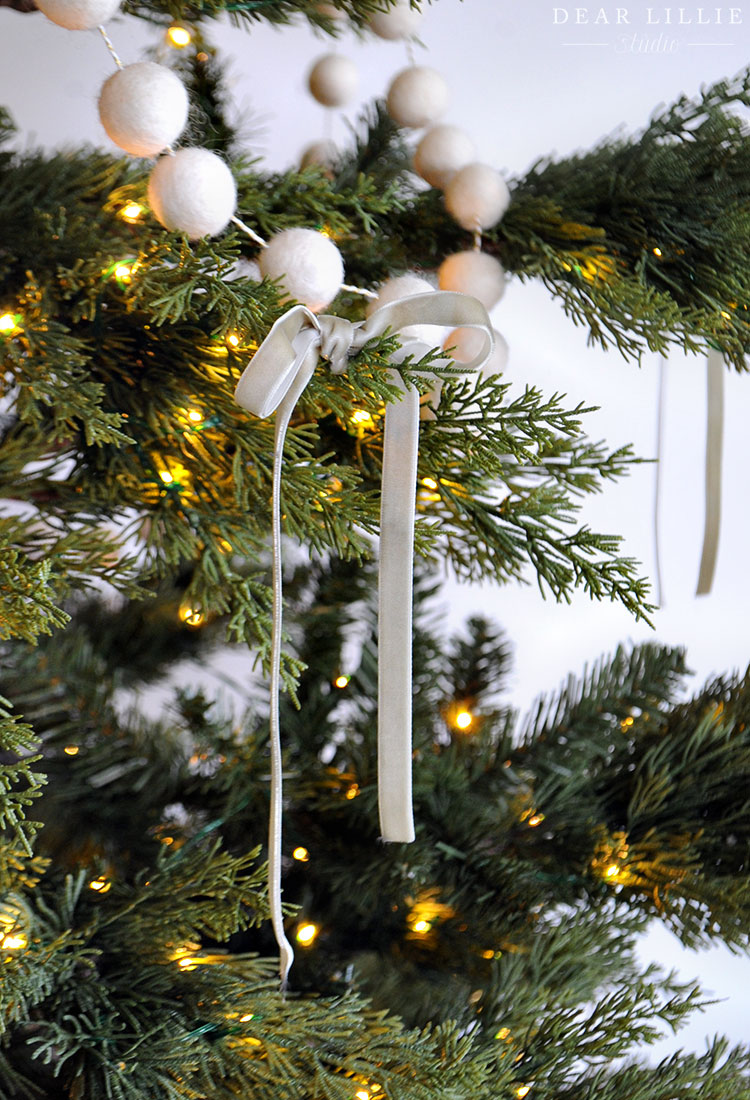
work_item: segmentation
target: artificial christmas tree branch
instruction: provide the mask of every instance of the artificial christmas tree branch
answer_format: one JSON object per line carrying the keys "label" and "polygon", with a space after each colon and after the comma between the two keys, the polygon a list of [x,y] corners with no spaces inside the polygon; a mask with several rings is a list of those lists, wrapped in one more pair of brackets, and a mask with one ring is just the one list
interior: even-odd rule
{"label": "artificial christmas tree branch", "polygon": [[[345,256],[347,281],[369,289],[397,271],[434,266],[473,238],[448,217],[440,193],[416,186],[402,134],[378,107],[334,166],[267,175],[238,155],[233,164],[241,217],[254,231],[195,242],[163,230],[149,212],[143,168],[96,152],[0,154],[0,332],[4,377],[0,436],[1,694],[14,702],[0,713],[0,1100],[229,1100],[240,1096],[285,1100],[566,1099],[594,1094],[617,1100],[696,1095],[735,1100],[750,1090],[747,1052],[714,1044],[703,1058],[678,1054],[654,1068],[622,1062],[702,1006],[698,985],[637,963],[636,940],[654,918],[692,947],[715,941],[748,950],[748,678],[726,678],[683,700],[684,654],[658,645],[619,651],[519,721],[501,699],[509,649],[497,628],[475,620],[461,639],[446,639],[427,608],[430,583],[417,581],[413,655],[416,842],[382,846],[376,824],[376,617],[371,564],[383,460],[383,415],[401,390],[388,375],[399,337],[385,332],[349,360],[346,375],[317,370],[291,421],[284,462],[283,525],[310,559],[286,580],[285,843],[281,850],[285,929],[299,956],[288,996],[279,993],[262,864],[269,802],[268,718],[259,694],[269,637],[268,543],[273,427],[238,410],[232,395],[239,376],[287,305],[278,286],[236,265],[258,257],[258,241],[291,226],[323,229]],[[747,351],[748,133],[732,109],[749,105],[747,73],[660,113],[640,136],[614,139],[558,163],[540,161],[513,183],[511,207],[483,244],[516,277],[541,279],[595,341],[637,358],[645,348],[716,346],[739,368]],[[418,551],[469,579],[535,579],[562,600],[577,586],[647,616],[647,588],[614,539],[577,524],[579,502],[633,465],[630,448],[607,449],[582,435],[587,408],[493,379],[465,379],[436,352],[402,364],[402,377],[426,399],[416,485]],[[203,689],[180,690],[157,718],[144,713],[143,692],[166,674],[190,680],[226,635],[250,644],[259,668],[241,684],[242,714],[220,709]],[[229,12],[238,23],[288,22],[299,14],[335,33],[335,21],[316,0],[197,5],[176,0],[126,9],[157,24]],[[225,153],[237,151],[216,72],[198,44],[182,66],[202,103],[192,136]],[[360,321],[362,300],[345,288],[330,310]],[[361,25],[379,4],[354,0],[337,5]],[[421,371],[440,375],[440,399]]]}
{"label": "artificial christmas tree branch", "polygon": [[[704,1000],[698,987],[637,963],[635,943],[652,911],[693,943],[698,920],[705,936],[745,946],[747,922],[745,680],[710,685],[688,702],[676,701],[684,669],[683,654],[651,645],[618,653],[531,714],[520,742],[495,687],[508,662],[507,648],[487,624],[474,622],[467,637],[447,642],[435,634],[429,584],[418,582],[415,650],[418,837],[414,846],[380,846],[373,814],[375,795],[372,639],[366,641],[342,688],[332,686],[350,628],[374,615],[371,570],[335,561],[302,570],[289,588],[292,632],[306,665],[299,686],[302,708],[286,718],[288,785],[286,887],[289,928],[315,931],[292,973],[298,994],[284,1001],[270,977],[276,962],[253,957],[269,949],[261,866],[247,855],[247,839],[264,831],[267,785],[266,722],[253,710],[239,723],[199,695],[183,692],[170,725],[113,706],[113,689],[139,667],[139,638],[152,645],[148,602],[138,623],[130,610],[77,614],[61,645],[43,638],[38,649],[7,649],[1,690],[15,697],[41,738],[50,781],[38,802],[40,854],[55,857],[39,885],[15,883],[0,912],[16,920],[6,939],[34,946],[7,948],[2,980],[10,1012],[0,1080],[10,1098],[38,1089],[62,1098],[115,1086],[134,1100],[155,1097],[275,1095],[436,1097],[449,1085],[460,1100],[495,1085],[509,1100],[530,1083],[544,1096],[573,1095],[592,1081],[617,1100],[630,1097],[634,1079],[620,1068],[620,1059],[667,1028],[677,1028]],[[637,1096],[708,1073],[712,1095],[723,1100],[747,1089],[746,1053],[739,1051],[713,1070],[688,1054],[639,1073]],[[676,863],[667,859],[676,828],[695,835]],[[381,1011],[395,1002],[413,1031],[401,1029]],[[466,731],[454,722],[458,702],[473,716]],[[450,1017],[465,1034],[463,1043],[451,1027],[424,1028]],[[185,626],[173,614],[167,652]],[[350,995],[353,983],[374,998],[374,1006]],[[125,621],[133,638],[128,652],[118,645]],[[230,953],[216,941],[233,928]],[[720,872],[716,860],[732,852],[732,864]],[[66,865],[72,856],[81,873],[71,880]],[[657,766],[663,780],[643,785]],[[664,903],[654,911],[653,886]],[[310,1001],[304,990],[327,994]]]}

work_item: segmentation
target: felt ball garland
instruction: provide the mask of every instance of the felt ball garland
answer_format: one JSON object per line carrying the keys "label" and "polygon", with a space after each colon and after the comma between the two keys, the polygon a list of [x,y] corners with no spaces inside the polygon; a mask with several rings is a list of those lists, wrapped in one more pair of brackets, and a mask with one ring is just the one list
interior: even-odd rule
{"label": "felt ball garland", "polygon": [[467,293],[478,299],[489,311],[499,302],[505,291],[505,272],[501,264],[493,257],[481,251],[464,251],[447,256],[438,270],[438,278],[440,289]]}
{"label": "felt ball garland", "polygon": [[342,106],[352,100],[356,94],[359,81],[358,71],[354,63],[348,58],[333,53],[322,56],[314,65],[308,77],[308,85],[313,98],[322,105],[329,107],[337,107]]}
{"label": "felt ball garland", "polygon": [[62,27],[72,30],[84,30],[93,29],[108,21],[118,11],[120,4],[120,0],[40,0],[37,6],[50,21]]}
{"label": "felt ball garland", "polygon": [[[443,347],[449,351],[456,363],[467,363],[474,359],[481,347],[476,330],[466,327],[459,327],[451,331],[444,340]],[[481,377],[489,377],[503,373],[507,366],[509,351],[507,341],[497,330],[493,329],[493,351],[479,372]]]}
{"label": "felt ball garland", "polygon": [[[366,316],[371,316],[373,312],[385,305],[413,295],[433,292],[435,288],[427,279],[413,272],[408,273],[388,279],[378,288],[377,298],[369,302],[366,311]],[[408,338],[421,340],[429,345],[433,344],[436,338],[434,327],[415,325],[406,327],[401,330],[402,335]]]}
{"label": "felt ball garland", "polygon": [[490,166],[475,161],[460,169],[451,179],[445,189],[445,204],[448,211],[463,228],[471,231],[491,229],[502,217],[510,202],[510,194],[507,184],[500,174]]}
{"label": "felt ball garland", "polygon": [[[415,64],[408,49],[412,64],[393,78],[387,91],[386,110],[394,121],[408,129],[428,128],[417,144],[413,158],[413,170],[430,186],[443,190],[446,209],[459,225],[474,235],[474,249],[448,258],[440,268],[439,281],[441,289],[465,293],[478,298],[486,308],[491,309],[501,299],[505,286],[505,275],[499,261],[481,252],[481,233],[494,227],[504,214],[510,202],[509,190],[502,176],[491,167],[477,161],[475,146],[469,135],[457,126],[437,123],[448,107],[448,87],[441,74],[431,67]],[[411,40],[416,30],[419,14],[412,9],[409,0],[397,0],[386,12],[376,13],[369,20],[370,29],[381,38]]]}
{"label": "felt ball garland", "polygon": [[[208,149],[191,147],[174,150],[170,147],[186,126],[190,101],[183,83],[170,69],[149,61],[123,66],[100,23],[118,6],[103,0],[43,0],[53,20],[75,29],[89,29],[98,25],[119,69],[105,81],[99,96],[99,115],[106,133],[120,148],[134,156],[148,157],[160,154],[149,176],[148,197],[153,214],[166,229],[183,232],[190,240],[220,234],[232,220],[264,248],[259,261],[259,276],[278,280],[286,296],[302,302],[314,313],[328,305],[341,289],[344,271],[340,252],[330,239],[312,229],[292,228],[276,235],[268,244],[235,216],[237,193],[233,175],[223,160]],[[340,102],[356,88],[357,74],[352,62],[331,54],[316,64],[310,79],[322,101]]]}
{"label": "felt ball garland", "polygon": [[151,173],[148,188],[149,203],[156,217],[165,228],[182,231],[192,240],[205,236],[214,236],[227,227],[234,213],[236,204],[236,186],[230,169],[215,153],[202,148],[184,148],[171,155],[160,157]]}
{"label": "felt ball garland", "polygon": [[284,230],[274,236],[259,256],[259,266],[263,276],[279,281],[286,297],[294,299],[302,303],[315,313],[329,305],[340,289],[343,279],[344,269],[341,254],[335,244],[327,237],[315,230],[297,227]]}
{"label": "felt ball garland", "polygon": [[189,100],[184,84],[172,70],[150,61],[123,66],[101,24],[119,8],[119,0],[43,0],[39,7],[51,21],[70,29],[91,29],[98,26],[118,68],[103,84],[98,101],[100,121],[111,140],[127,153],[141,157],[152,157],[166,150],[169,155],[159,158],[152,171],[148,188],[149,200],[156,217],[166,228],[183,232],[191,239],[222,232],[235,215],[236,186],[228,166],[208,149],[186,148],[173,152],[171,146],[184,129],[188,118]]}
{"label": "felt ball garland", "polygon": [[449,98],[448,86],[441,74],[429,66],[412,66],[396,74],[387,91],[386,108],[390,117],[401,126],[412,129],[420,129],[434,122],[443,115],[448,106]]}
{"label": "felt ball garland", "polygon": [[106,80],[101,90],[98,103],[100,120],[110,139],[127,153],[140,157],[150,157],[161,152],[181,134],[187,122],[189,103],[186,87],[174,72],[162,65],[147,61],[132,64],[118,70]]}
{"label": "felt ball garland", "polygon": [[332,140],[323,139],[312,143],[304,148],[300,157],[300,168],[304,169],[313,165],[316,165],[328,171],[335,163],[340,153]]}
{"label": "felt ball garland", "polygon": [[368,20],[368,26],[378,37],[388,40],[397,40],[409,38],[416,34],[422,20],[422,13],[411,7],[410,0],[399,0],[386,11],[373,13]]}
{"label": "felt ball garland", "polygon": [[462,130],[456,126],[441,124],[430,128],[422,138],[416,148],[413,161],[414,171],[434,188],[444,189],[456,171],[475,159],[476,149],[473,140]]}

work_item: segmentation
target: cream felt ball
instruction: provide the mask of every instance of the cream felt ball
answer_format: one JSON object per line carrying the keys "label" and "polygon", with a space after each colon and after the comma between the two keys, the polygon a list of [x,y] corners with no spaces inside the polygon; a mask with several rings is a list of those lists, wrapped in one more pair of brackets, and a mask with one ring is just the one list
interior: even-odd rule
{"label": "cream felt ball", "polygon": [[[468,327],[460,327],[451,331],[444,341],[443,346],[451,355],[456,363],[468,363],[482,352],[485,338],[483,333],[476,329]],[[507,340],[493,328],[492,332],[494,344],[492,353],[487,361],[480,369],[478,373],[479,377],[489,377],[503,373],[507,365],[509,354]]]}
{"label": "cream felt ball", "polygon": [[413,164],[415,172],[433,187],[444,189],[457,171],[473,160],[476,154],[475,145],[469,136],[458,127],[443,124],[432,127],[422,138],[415,151]]}
{"label": "cream felt ball", "polygon": [[[378,289],[378,298],[368,302],[365,313],[368,317],[381,307],[409,296],[434,292],[435,288],[428,280],[412,272],[386,280]],[[439,346],[445,330],[436,326],[416,324],[404,327],[400,332],[403,337],[422,341],[430,347]]]}
{"label": "cream felt ball", "polygon": [[99,115],[104,129],[113,142],[126,152],[139,157],[155,156],[177,139],[187,123],[189,100],[187,90],[177,75],[164,66],[151,62],[138,62],[118,70],[105,81],[99,96]]}
{"label": "cream felt ball", "polygon": [[488,311],[499,302],[505,291],[506,283],[505,272],[501,264],[493,257],[481,251],[463,251],[446,257],[438,270],[439,287],[443,290],[460,292],[477,298]]}
{"label": "cream felt ball", "polygon": [[446,207],[455,220],[464,228],[471,231],[488,229],[494,226],[500,220],[510,204],[510,193],[504,178],[492,167],[475,161],[458,170],[446,186],[444,198]]}
{"label": "cream felt ball", "polygon": [[300,158],[300,165],[301,169],[316,165],[325,169],[330,169],[335,163],[339,156],[339,152],[335,144],[329,140],[319,140],[308,145],[303,151]]}
{"label": "cream felt ball", "polygon": [[359,79],[357,68],[352,60],[337,54],[328,54],[319,59],[311,69],[308,79],[308,86],[313,97],[324,106],[333,107],[341,106],[348,102],[356,95]]}
{"label": "cream felt ball", "polygon": [[448,105],[449,96],[448,87],[442,75],[432,68],[425,66],[413,66],[398,73],[391,83],[387,93],[386,106],[387,112],[394,121],[404,127],[416,129],[429,125],[438,119],[445,111]]}
{"label": "cream felt ball", "polygon": [[247,260],[241,257],[234,262],[228,271],[224,276],[224,281],[230,282],[240,278],[247,279],[257,282],[262,282],[262,276],[259,265],[256,260]]}
{"label": "cream felt ball", "polygon": [[413,36],[417,31],[422,20],[422,13],[410,5],[410,0],[397,0],[396,4],[391,7],[386,11],[373,13],[368,20],[369,27],[380,38],[388,40],[398,40]]}
{"label": "cream felt ball", "polygon": [[326,307],[336,296],[343,281],[344,271],[343,260],[337,246],[327,237],[315,230],[304,228],[290,228],[275,235],[259,256],[260,269],[264,277],[280,281],[286,298],[292,298],[305,305],[314,313]]}
{"label": "cream felt ball", "polygon": [[108,20],[119,10],[120,0],[39,0],[37,6],[49,20],[58,25],[73,30],[83,30],[95,28]]}
{"label": "cream felt ball", "polygon": [[236,202],[236,185],[228,166],[214,153],[202,148],[185,148],[159,159],[151,173],[148,188],[149,204],[159,222],[168,229],[182,231],[191,239],[216,235],[226,227],[234,213]]}

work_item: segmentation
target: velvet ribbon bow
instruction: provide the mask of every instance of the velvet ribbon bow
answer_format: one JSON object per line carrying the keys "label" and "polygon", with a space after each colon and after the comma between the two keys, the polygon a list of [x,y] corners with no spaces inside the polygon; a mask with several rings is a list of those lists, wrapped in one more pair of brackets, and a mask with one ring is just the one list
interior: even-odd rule
{"label": "velvet ribbon bow", "polygon": [[409,842],[414,839],[411,785],[411,722],[412,700],[411,663],[413,546],[420,409],[418,390],[404,382],[397,367],[408,355],[419,361],[430,347],[421,339],[409,335],[409,326],[474,327],[486,335],[481,353],[460,368],[470,373],[481,368],[492,353],[492,330],[486,310],[476,299],[462,294],[438,291],[406,297],[376,309],[365,322],[355,324],[336,316],[317,316],[304,306],[294,306],[277,321],[245,369],[236,388],[235,399],[239,405],[263,419],[276,412],[272,496],[273,600],[270,697],[271,801],[269,828],[269,897],[274,932],[279,945],[282,983],[286,980],[294,955],[284,932],[281,904],[281,832],[282,794],[279,710],[282,599],[281,544],[281,488],[284,439],[293,410],[322,356],[336,375],[346,372],[349,356],[388,330],[397,335],[405,331],[401,347],[391,360],[388,379],[402,390],[401,399],[387,405],[385,415],[379,561],[378,779],[380,826],[384,841]]}

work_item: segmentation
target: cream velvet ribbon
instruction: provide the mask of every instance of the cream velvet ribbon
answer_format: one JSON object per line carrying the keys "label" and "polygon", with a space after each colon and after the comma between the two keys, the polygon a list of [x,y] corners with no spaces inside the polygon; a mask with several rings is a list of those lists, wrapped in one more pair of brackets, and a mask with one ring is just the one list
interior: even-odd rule
{"label": "cream velvet ribbon", "polygon": [[[704,484],[705,488],[705,507],[703,540],[696,596],[709,594],[712,588],[717,561],[720,532],[722,496],[722,469],[724,422],[724,376],[725,362],[723,353],[710,347],[707,356],[707,405]],[[664,606],[661,560],[661,542],[659,529],[664,448],[664,422],[666,402],[666,360],[662,358],[659,369],[656,453],[657,459],[654,501],[654,534],[657,607]]]}
{"label": "cream velvet ribbon", "polygon": [[[284,930],[281,897],[282,770],[279,712],[282,611],[281,526],[281,477],[284,441],[291,415],[321,356],[328,360],[332,373],[345,373],[349,356],[390,329],[395,335],[413,325],[478,328],[486,335],[482,352],[460,368],[468,373],[482,368],[492,351],[491,325],[486,310],[476,299],[462,294],[440,291],[406,297],[375,310],[365,322],[357,324],[330,315],[317,316],[304,306],[294,306],[275,323],[247,366],[237,385],[234,398],[241,407],[264,419],[276,411],[272,495],[273,588],[270,700],[271,790],[268,879],[272,924],[280,952],[281,983],[285,984],[294,956]],[[379,599],[378,778],[381,837],[386,841],[409,842],[414,839],[411,787],[411,719],[412,697],[411,664],[413,544],[420,408],[418,390],[404,382],[398,370],[391,369],[388,378],[402,389],[402,399],[387,405],[385,414],[380,542]],[[418,361],[430,347],[423,341],[407,336],[391,363],[396,367],[409,355]]]}
{"label": "cream velvet ribbon", "polygon": [[705,476],[705,515],[703,544],[696,595],[710,594],[714,576],[718,551],[721,510],[723,433],[724,411],[723,379],[725,366],[723,354],[711,347],[707,356],[707,414]]}

